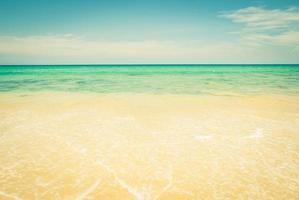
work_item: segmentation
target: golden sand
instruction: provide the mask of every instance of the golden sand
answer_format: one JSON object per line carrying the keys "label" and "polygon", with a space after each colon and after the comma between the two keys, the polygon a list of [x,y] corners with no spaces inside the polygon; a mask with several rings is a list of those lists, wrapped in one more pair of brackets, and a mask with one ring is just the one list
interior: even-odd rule
{"label": "golden sand", "polygon": [[212,199],[299,199],[299,96],[247,96],[241,97],[146,95],[111,95],[52,93],[33,93],[29,95],[2,93],[0,99],[0,199],[48,199],[81,200],[85,199],[122,200],[130,199],[143,200]]}

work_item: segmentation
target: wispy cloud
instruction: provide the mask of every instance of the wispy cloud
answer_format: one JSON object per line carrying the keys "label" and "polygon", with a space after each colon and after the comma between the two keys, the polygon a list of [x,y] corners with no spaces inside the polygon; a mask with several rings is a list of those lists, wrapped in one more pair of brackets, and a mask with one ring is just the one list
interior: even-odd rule
{"label": "wispy cloud", "polygon": [[[268,48],[268,46],[261,46],[257,47],[249,45],[236,41],[216,41],[212,42],[198,41],[165,41],[161,40],[137,41],[102,41],[92,40],[72,35],[48,35],[44,36],[32,36],[26,37],[0,36],[0,64],[54,64],[59,63],[63,64],[78,63],[172,63],[294,63],[298,62],[298,51],[289,52],[275,48]],[[289,35],[269,36],[265,36],[264,40],[274,40],[278,43],[290,43],[294,41],[297,33],[292,36],[290,31]],[[260,40],[261,35],[250,35],[252,40]]]}
{"label": "wispy cloud", "polygon": [[208,43],[197,41],[193,41],[185,42],[156,40],[146,41],[97,41],[70,35],[49,35],[47,36],[40,36],[20,37],[4,36],[0,37],[0,55],[18,55],[18,57],[31,57],[34,62],[41,63],[43,59],[55,63],[225,63],[244,62],[243,56],[234,56],[238,54],[248,55],[251,49],[245,49],[236,44],[225,42]]}
{"label": "wispy cloud", "polygon": [[177,53],[176,48],[170,41],[125,41],[121,42],[89,40],[88,39],[72,35],[43,35],[39,36],[20,37],[6,36],[0,37],[0,55],[15,55],[27,57],[35,57],[39,60],[43,58],[48,61],[50,57],[51,62],[75,63],[78,62],[89,63],[118,62],[122,60],[121,62],[128,62],[134,58],[137,60],[141,58],[160,58]]}
{"label": "wispy cloud", "polygon": [[290,8],[286,9],[268,9],[260,7],[247,7],[249,8],[240,9],[235,11],[227,12],[222,13],[221,17],[225,17],[233,21],[232,22],[240,24],[244,26],[239,30],[234,33],[240,34],[241,40],[248,44],[257,45],[269,44],[276,45],[290,45],[296,48],[299,44],[299,9],[295,7]]}
{"label": "wispy cloud", "polygon": [[295,48],[297,48],[299,45],[299,31],[288,31],[278,34],[273,34],[275,35],[265,33],[261,34],[259,33],[253,34],[255,33],[247,34],[243,34],[242,38],[244,43],[251,45],[274,45],[289,46]]}
{"label": "wispy cloud", "polygon": [[274,9],[272,10],[259,7],[247,7],[249,8],[240,9],[235,11],[229,12],[223,12],[222,16],[232,20],[232,21],[237,23],[241,23],[245,25],[245,30],[252,31],[259,31],[280,30],[284,30],[289,29],[298,28],[299,18],[299,10],[295,7],[283,10],[279,9]]}

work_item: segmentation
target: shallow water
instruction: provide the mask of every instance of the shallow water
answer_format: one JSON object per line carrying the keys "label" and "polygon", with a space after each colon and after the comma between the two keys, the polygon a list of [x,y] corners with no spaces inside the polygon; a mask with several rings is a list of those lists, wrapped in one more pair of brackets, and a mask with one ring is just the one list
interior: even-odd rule
{"label": "shallow water", "polygon": [[[106,71],[105,79],[109,84],[103,85],[103,81],[97,81],[89,87],[83,83],[68,82],[75,76],[81,81],[89,82],[88,77],[95,80],[96,73],[82,73],[85,69],[78,68],[50,70],[44,74],[45,69],[16,67],[16,71],[11,74],[2,69],[1,74],[0,87],[10,81],[17,85],[0,93],[0,199],[129,199],[143,200],[206,199],[297,199],[299,195],[299,136],[299,98],[297,86],[296,68],[287,70],[280,67],[269,75],[262,69],[246,69],[237,73],[245,75],[245,71],[256,71],[257,76],[240,77],[228,78],[229,86],[209,69],[195,68],[196,73],[181,75],[183,69],[148,69],[153,75],[137,75],[135,82],[131,83],[131,75],[121,70],[113,72],[95,66],[95,71]],[[211,89],[200,84],[190,84],[205,80],[204,70],[209,70]],[[226,68],[223,77],[232,77]],[[274,87],[277,85],[290,83],[288,87]],[[49,80],[48,84],[41,84],[42,80]],[[23,85],[21,80],[28,78]],[[261,80],[249,82],[243,80]],[[162,70],[169,70],[170,75]],[[170,87],[167,82],[175,84]],[[148,72],[140,69],[140,73]],[[275,76],[280,77],[276,82]]]}

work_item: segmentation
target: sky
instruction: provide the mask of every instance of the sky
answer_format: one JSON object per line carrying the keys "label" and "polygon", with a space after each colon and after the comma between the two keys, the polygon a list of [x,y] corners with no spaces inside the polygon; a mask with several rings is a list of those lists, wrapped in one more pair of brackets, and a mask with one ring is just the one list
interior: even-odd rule
{"label": "sky", "polygon": [[272,0],[256,1],[232,0],[126,0],[0,0],[0,64],[133,64],[200,63],[209,64],[218,63],[223,64],[230,63],[234,64],[267,63],[299,63],[299,0]]}

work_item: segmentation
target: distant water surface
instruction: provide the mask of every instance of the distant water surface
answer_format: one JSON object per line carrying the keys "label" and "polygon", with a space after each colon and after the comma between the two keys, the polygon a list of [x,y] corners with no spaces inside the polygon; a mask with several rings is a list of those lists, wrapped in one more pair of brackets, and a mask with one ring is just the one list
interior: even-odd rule
{"label": "distant water surface", "polygon": [[25,66],[0,66],[0,92],[52,91],[94,92],[99,93],[137,93],[160,94],[188,94],[195,95],[206,94],[219,95],[242,94],[299,94],[299,65],[46,65],[27,65]]}

